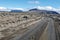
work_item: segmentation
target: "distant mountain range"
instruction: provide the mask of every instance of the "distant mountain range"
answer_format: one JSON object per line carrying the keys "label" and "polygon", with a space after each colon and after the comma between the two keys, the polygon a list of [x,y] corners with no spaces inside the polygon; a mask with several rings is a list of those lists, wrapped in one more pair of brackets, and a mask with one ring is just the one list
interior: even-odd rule
{"label": "distant mountain range", "polygon": [[30,11],[41,11],[39,9],[35,8],[33,9],[28,10]]}
{"label": "distant mountain range", "polygon": [[9,12],[24,12],[21,10],[12,10]]}
{"label": "distant mountain range", "polygon": [[42,13],[53,14],[60,14],[58,12],[54,11],[46,10],[42,10],[35,8],[34,9],[30,9],[29,12],[35,12]]}
{"label": "distant mountain range", "polygon": [[[53,14],[59,14],[59,13],[55,11],[43,10],[42,10],[35,8],[28,10],[28,12],[33,12],[42,13]],[[25,11],[21,10],[12,9],[8,12],[23,12]],[[1,12],[6,12],[4,11],[0,11]]]}
{"label": "distant mountain range", "polygon": [[21,10],[19,9],[18,9],[0,9],[0,12],[23,12],[22,8]]}

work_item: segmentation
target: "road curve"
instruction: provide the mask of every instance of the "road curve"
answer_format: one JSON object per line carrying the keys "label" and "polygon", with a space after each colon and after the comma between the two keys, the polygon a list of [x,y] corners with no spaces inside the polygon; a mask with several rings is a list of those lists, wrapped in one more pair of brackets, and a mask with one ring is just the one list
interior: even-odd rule
{"label": "road curve", "polygon": [[[42,27],[42,26],[46,24],[44,23],[47,23],[47,21],[44,17],[43,19],[40,20],[42,21],[40,21],[35,24],[31,25],[31,28],[27,28],[30,29],[24,33],[20,34],[19,34],[14,38],[11,39],[10,37],[9,40],[29,40],[29,38],[32,34],[33,36],[35,32],[36,34],[36,31],[40,29],[40,32]],[[6,40],[8,40],[7,38]]]}

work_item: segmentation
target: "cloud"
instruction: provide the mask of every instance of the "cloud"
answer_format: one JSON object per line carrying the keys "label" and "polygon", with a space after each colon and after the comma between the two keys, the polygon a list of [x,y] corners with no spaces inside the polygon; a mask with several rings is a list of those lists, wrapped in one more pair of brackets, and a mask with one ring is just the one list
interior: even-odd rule
{"label": "cloud", "polygon": [[34,7],[42,10],[48,10],[57,11],[58,9],[59,8],[55,8],[51,6],[47,6],[41,7],[43,6],[36,6],[38,7]]}
{"label": "cloud", "polygon": [[8,8],[4,7],[0,7],[0,11],[10,11]]}
{"label": "cloud", "polygon": [[55,8],[51,6],[36,6],[38,7],[33,7],[41,10],[46,10],[55,11],[60,13],[60,9],[59,8]]}
{"label": "cloud", "polygon": [[22,8],[12,8],[0,7],[0,11],[6,11],[17,10],[23,10],[24,12],[24,9]]}
{"label": "cloud", "polygon": [[33,4],[40,4],[40,2],[38,1],[28,1],[28,3]]}
{"label": "cloud", "polygon": [[9,8],[12,10],[25,10],[22,8]]}
{"label": "cloud", "polygon": [[4,7],[0,7],[0,9],[7,9]]}
{"label": "cloud", "polygon": [[55,10],[55,8],[50,6],[46,6],[42,7],[43,6],[37,6],[36,8],[44,10]]}

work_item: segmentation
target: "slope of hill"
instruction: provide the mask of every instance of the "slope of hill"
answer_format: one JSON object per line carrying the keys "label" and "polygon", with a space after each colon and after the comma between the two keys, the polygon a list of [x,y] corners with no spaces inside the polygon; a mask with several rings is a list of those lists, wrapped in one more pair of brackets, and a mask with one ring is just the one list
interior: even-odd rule
{"label": "slope of hill", "polygon": [[11,10],[11,12],[24,12],[21,10]]}
{"label": "slope of hill", "polygon": [[40,10],[36,8],[32,9],[30,9],[29,12],[35,12],[42,13],[53,14],[59,14],[59,13],[55,11],[45,10]]}

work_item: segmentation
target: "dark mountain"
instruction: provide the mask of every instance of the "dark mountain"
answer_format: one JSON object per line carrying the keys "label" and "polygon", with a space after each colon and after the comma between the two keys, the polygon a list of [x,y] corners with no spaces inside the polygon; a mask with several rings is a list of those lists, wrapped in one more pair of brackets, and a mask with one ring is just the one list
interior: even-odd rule
{"label": "dark mountain", "polygon": [[39,9],[35,8],[33,9],[28,10],[30,11],[41,11]]}
{"label": "dark mountain", "polygon": [[60,14],[58,12],[54,11],[47,11],[48,14]]}
{"label": "dark mountain", "polygon": [[33,8],[35,9],[30,9],[29,12],[33,12],[44,13],[48,11],[46,10],[39,10],[41,9]]}
{"label": "dark mountain", "polygon": [[36,8],[32,9],[30,9],[29,12],[33,12],[42,13],[53,14],[60,14],[58,12],[54,11],[44,10],[40,10]]}
{"label": "dark mountain", "polygon": [[21,10],[11,10],[11,12],[24,12]]}

